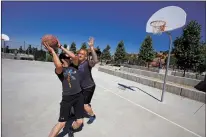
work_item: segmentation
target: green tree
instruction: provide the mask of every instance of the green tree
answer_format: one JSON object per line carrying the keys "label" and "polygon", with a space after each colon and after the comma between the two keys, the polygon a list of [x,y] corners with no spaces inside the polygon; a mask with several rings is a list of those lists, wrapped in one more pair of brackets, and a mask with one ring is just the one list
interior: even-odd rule
{"label": "green tree", "polygon": [[6,46],[5,51],[7,53],[9,53],[10,49],[9,50],[9,46]]}
{"label": "green tree", "polygon": [[67,44],[64,44],[64,48],[68,49],[67,48]]}
{"label": "green tree", "polygon": [[[177,58],[176,60],[175,56],[170,56],[170,63],[169,63],[171,67],[172,65],[173,71],[177,65]],[[168,57],[168,55],[165,59],[165,63],[167,63]]]}
{"label": "green tree", "polygon": [[28,45],[28,47],[26,51],[27,54],[31,54],[32,50],[32,49],[31,45]]}
{"label": "green tree", "polygon": [[87,49],[87,46],[85,41],[84,43],[82,43],[81,49]]}
{"label": "green tree", "polygon": [[72,51],[75,55],[76,53],[76,46],[75,42],[72,42],[70,47],[70,51]]}
{"label": "green tree", "polygon": [[146,63],[143,59],[142,61],[142,58],[139,58],[139,54],[138,53],[137,64],[137,65],[144,66],[146,65]]}
{"label": "green tree", "polygon": [[21,47],[20,45],[19,52],[19,53],[23,53],[22,45]]}
{"label": "green tree", "polygon": [[100,46],[97,46],[96,51],[98,59],[101,60],[101,57],[102,53],[100,48],[98,47]]}
{"label": "green tree", "polygon": [[201,35],[200,37],[201,31],[201,26],[195,21],[190,21],[183,29],[183,33],[181,37],[177,37],[175,41],[174,42],[174,47],[173,51],[177,60],[177,64],[180,68],[184,70],[184,72],[183,76],[185,76],[185,72],[188,70],[197,70],[197,67],[201,60],[200,61],[201,55],[201,48],[200,43]]}
{"label": "green tree", "polygon": [[197,72],[200,74],[206,71],[206,43],[202,43],[201,46],[201,53],[200,57],[201,55],[200,61],[197,66]]}
{"label": "green tree", "polygon": [[32,47],[32,51],[31,54],[34,55],[34,59],[35,58],[37,50],[37,48]]}
{"label": "green tree", "polygon": [[165,50],[167,51],[163,51],[164,56],[165,55],[169,54],[169,50]]}
{"label": "green tree", "polygon": [[110,60],[111,59],[111,55],[110,50],[111,48],[108,44],[106,47],[102,52],[102,59],[105,60]]}
{"label": "green tree", "polygon": [[155,57],[155,52],[153,48],[152,41],[152,40],[151,36],[148,35],[144,40],[140,48],[140,51],[138,56],[138,60],[141,62],[147,63],[148,68],[149,68],[149,64]]}
{"label": "green tree", "polygon": [[98,57],[99,59],[102,53],[100,48],[99,47],[98,45],[96,49],[96,53]]}
{"label": "green tree", "polygon": [[124,62],[126,59],[126,51],[124,46],[124,42],[122,41],[120,41],[117,46],[116,50],[114,54],[114,59],[115,63],[119,64]]}
{"label": "green tree", "polygon": [[52,54],[51,56],[47,51],[46,56],[47,61],[46,59],[47,62],[52,62],[53,60]]}
{"label": "green tree", "polygon": [[45,61],[46,57],[46,51],[41,50],[37,50],[36,54],[35,52],[36,56],[35,54],[35,60],[41,61]]}
{"label": "green tree", "polygon": [[101,51],[98,45],[96,49],[98,50],[96,51]]}
{"label": "green tree", "polygon": [[138,58],[136,54],[128,54],[128,58],[129,64],[132,64],[133,65],[137,63]]}

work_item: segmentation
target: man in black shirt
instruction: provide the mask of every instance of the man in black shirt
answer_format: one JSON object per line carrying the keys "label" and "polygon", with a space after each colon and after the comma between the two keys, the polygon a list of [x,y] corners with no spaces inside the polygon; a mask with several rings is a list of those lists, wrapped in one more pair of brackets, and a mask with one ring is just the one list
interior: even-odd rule
{"label": "man in black shirt", "polygon": [[[69,51],[63,47],[59,44],[58,43],[59,48],[63,50],[65,53],[60,54],[59,58],[53,48],[52,48],[46,43],[44,43],[45,48],[50,52],[53,57],[53,61],[55,65],[55,72],[62,83],[62,91],[63,89],[62,96],[62,100],[60,104],[60,113],[59,122],[55,125],[50,133],[49,137],[56,137],[60,131],[65,125],[70,115],[70,111],[72,107],[74,108],[74,112],[76,120],[74,120],[71,127],[70,126],[69,135],[71,137],[73,137],[73,130],[74,130],[82,126],[83,126],[84,106],[84,98],[81,91],[80,81],[78,71],[78,58],[75,56]],[[72,58],[72,63],[71,61]]]}
{"label": "man in black shirt", "polygon": [[88,122],[86,123],[90,124],[94,121],[96,117],[91,107],[90,103],[94,93],[95,89],[96,86],[94,81],[92,77],[92,72],[91,74],[92,67],[94,67],[96,63],[98,63],[97,55],[94,49],[94,39],[92,38],[91,37],[88,43],[88,44],[90,47],[90,48],[92,55],[92,60],[88,60],[87,57],[87,51],[83,49],[80,50],[78,54],[79,61],[79,65],[78,69],[80,77],[80,81],[82,90],[84,97],[84,108],[86,112],[90,115],[90,118]]}

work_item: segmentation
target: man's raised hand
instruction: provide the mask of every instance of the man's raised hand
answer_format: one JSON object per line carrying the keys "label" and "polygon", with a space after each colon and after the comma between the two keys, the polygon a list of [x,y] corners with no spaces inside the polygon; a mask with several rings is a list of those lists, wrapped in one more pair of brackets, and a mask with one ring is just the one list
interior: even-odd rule
{"label": "man's raised hand", "polygon": [[90,36],[88,44],[90,48],[94,47],[94,39],[95,38],[91,37]]}
{"label": "man's raised hand", "polygon": [[54,52],[54,49],[50,47],[48,43],[44,42],[43,44],[47,50],[51,53]]}

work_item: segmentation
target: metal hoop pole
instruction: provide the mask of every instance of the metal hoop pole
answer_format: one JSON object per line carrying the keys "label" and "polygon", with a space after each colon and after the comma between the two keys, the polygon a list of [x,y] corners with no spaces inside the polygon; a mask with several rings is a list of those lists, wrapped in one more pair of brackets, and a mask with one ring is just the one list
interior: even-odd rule
{"label": "metal hoop pole", "polygon": [[162,103],[163,99],[166,86],[166,80],[169,67],[170,61],[170,57],[172,46],[172,37],[170,32],[165,32],[168,34],[170,42],[169,49],[168,57],[167,62],[166,70],[164,80],[162,92],[161,98],[160,102],[161,101]]}

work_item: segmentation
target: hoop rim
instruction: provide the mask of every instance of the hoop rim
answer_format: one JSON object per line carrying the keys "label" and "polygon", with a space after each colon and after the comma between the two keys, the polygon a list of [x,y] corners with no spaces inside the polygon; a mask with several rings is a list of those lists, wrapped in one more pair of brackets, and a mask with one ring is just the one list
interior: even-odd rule
{"label": "hoop rim", "polygon": [[[157,27],[164,26],[166,25],[166,21],[160,20],[156,20],[151,22],[150,21],[150,25],[153,27]],[[164,24],[160,25],[154,25],[155,22],[162,22]]]}

